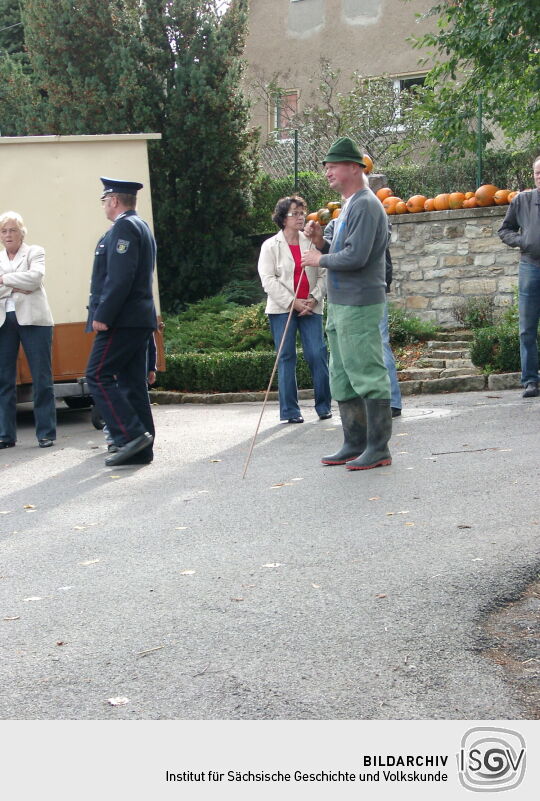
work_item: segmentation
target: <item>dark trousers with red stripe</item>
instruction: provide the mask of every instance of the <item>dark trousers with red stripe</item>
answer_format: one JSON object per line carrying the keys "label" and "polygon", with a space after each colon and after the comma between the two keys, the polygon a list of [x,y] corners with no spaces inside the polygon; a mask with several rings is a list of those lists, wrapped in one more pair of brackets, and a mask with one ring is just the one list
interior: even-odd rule
{"label": "dark trousers with red stripe", "polygon": [[148,343],[153,332],[151,328],[114,328],[103,332],[97,332],[86,370],[86,381],[97,408],[117,445],[123,445],[147,431],[153,435],[155,434],[147,383],[147,355]]}

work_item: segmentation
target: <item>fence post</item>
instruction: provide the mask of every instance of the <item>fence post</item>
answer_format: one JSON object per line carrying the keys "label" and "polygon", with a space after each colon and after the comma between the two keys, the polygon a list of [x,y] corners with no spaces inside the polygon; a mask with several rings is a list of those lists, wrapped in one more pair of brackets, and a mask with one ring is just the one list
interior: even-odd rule
{"label": "fence post", "polygon": [[298,192],[298,133],[298,129],[294,129],[294,193],[297,194]]}
{"label": "fence post", "polygon": [[482,108],[483,102],[483,97],[481,93],[478,96],[477,121],[477,187],[482,186],[483,162],[483,119],[482,121],[483,112]]}

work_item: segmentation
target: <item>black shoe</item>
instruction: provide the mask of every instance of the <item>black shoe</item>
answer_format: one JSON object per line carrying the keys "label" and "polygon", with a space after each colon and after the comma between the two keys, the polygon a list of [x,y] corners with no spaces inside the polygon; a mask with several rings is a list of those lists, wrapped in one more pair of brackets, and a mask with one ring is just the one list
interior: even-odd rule
{"label": "black shoe", "polygon": [[135,438],[119,448],[117,452],[112,454],[105,459],[105,466],[114,466],[126,463],[133,456],[153,444],[153,436],[148,432],[145,433]]}
{"label": "black shoe", "polygon": [[142,451],[127,459],[122,463],[124,466],[129,465],[146,465],[152,463],[153,459],[153,453],[147,453],[144,451]]}
{"label": "black shoe", "polygon": [[109,443],[107,446],[107,449],[109,453],[114,453],[118,452],[119,448],[120,447],[113,443]]}
{"label": "black shoe", "polygon": [[528,382],[526,386],[525,390],[522,395],[523,398],[533,397],[537,397],[539,395],[539,391],[538,384],[534,382]]}
{"label": "black shoe", "polygon": [[329,412],[321,415],[319,415],[319,419],[322,420],[326,420],[332,418],[332,412]]}
{"label": "black shoe", "polygon": [[54,445],[54,440],[53,440],[49,438],[43,438],[38,441],[38,444],[40,448],[46,448],[50,447]]}
{"label": "black shoe", "polygon": [[0,449],[4,449],[14,447],[16,443],[13,441],[4,440],[0,440]]}
{"label": "black shoe", "polygon": [[398,417],[402,415],[402,410],[399,408],[395,407],[391,407],[391,411],[392,415],[393,418]]}
{"label": "black shoe", "polygon": [[289,424],[297,424],[304,423],[304,419],[301,415],[297,417],[288,419],[287,422]]}

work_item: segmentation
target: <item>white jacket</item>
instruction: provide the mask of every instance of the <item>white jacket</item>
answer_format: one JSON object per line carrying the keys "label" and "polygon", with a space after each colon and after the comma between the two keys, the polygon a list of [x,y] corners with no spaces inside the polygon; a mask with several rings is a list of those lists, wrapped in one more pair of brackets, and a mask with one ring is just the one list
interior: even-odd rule
{"label": "white jacket", "polygon": [[[5,323],[6,307],[5,299],[9,296],[14,303],[17,320],[20,325],[53,326],[53,320],[45,291],[43,287],[43,280],[45,272],[45,250],[37,245],[29,246],[23,243],[14,258],[10,260],[5,250],[0,252],[0,272],[4,281],[0,286],[0,326]],[[31,293],[13,292],[13,289],[21,289]]]}
{"label": "white jacket", "polygon": [[[258,270],[263,287],[268,296],[267,304],[265,310],[267,314],[287,313],[294,298],[294,260],[289,246],[282,230],[274,236],[264,241],[262,245],[258,263]],[[323,301],[326,294],[326,270],[321,267],[306,267],[305,271],[309,282],[309,292],[317,302],[313,309],[314,313],[323,314]],[[301,254],[314,247],[308,237],[299,232]]]}

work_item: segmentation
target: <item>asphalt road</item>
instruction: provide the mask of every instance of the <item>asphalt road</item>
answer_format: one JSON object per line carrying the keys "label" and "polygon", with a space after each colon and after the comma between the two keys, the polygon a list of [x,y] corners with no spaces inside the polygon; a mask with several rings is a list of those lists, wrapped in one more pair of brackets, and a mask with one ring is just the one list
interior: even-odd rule
{"label": "asphalt road", "polygon": [[[540,450],[540,403],[509,392],[407,397],[403,417],[395,422],[392,444],[393,466],[360,473],[320,465],[318,459],[341,443],[339,419],[321,422],[304,402],[305,425],[277,425],[277,405],[268,405],[246,479],[241,474],[261,404],[155,406],[158,437],[155,462],[150,467],[105,469],[102,437],[90,424],[88,412],[60,411],[58,445],[45,451],[36,447],[30,413],[20,414],[18,447],[0,453],[0,623],[3,645],[0,679],[0,719],[516,719],[526,717],[521,700],[506,682],[501,668],[482,655],[482,621],[487,610],[516,595],[539,574],[538,454]],[[113,698],[129,699],[117,707],[107,702]]]}

